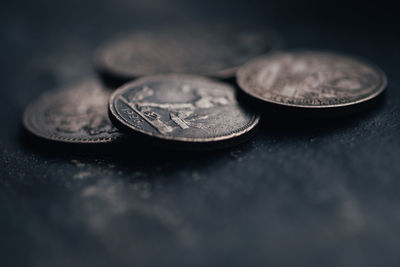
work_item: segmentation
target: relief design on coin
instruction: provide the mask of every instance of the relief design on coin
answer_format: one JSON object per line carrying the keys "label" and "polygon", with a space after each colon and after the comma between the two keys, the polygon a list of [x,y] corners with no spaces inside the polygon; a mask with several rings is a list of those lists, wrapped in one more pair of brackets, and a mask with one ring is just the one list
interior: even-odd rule
{"label": "relief design on coin", "polygon": [[268,30],[242,29],[223,26],[206,27],[194,26],[182,26],[178,27],[152,29],[148,31],[137,32],[120,37],[101,46],[95,53],[95,65],[100,72],[128,80],[147,75],[174,73],[199,74],[222,78],[234,77],[237,67],[254,57],[271,51],[281,45],[281,41],[275,34]]}
{"label": "relief design on coin", "polygon": [[243,108],[236,100],[234,88],[227,84],[196,76],[186,75],[174,75],[161,75],[144,78],[127,84],[119,89],[111,96],[109,105],[110,115],[124,126],[141,133],[162,139],[189,142],[209,142],[226,140],[240,136],[252,130],[258,124],[259,116]]}
{"label": "relief design on coin", "polygon": [[86,79],[62,89],[46,93],[39,98],[29,106],[24,113],[23,118],[24,126],[31,132],[38,136],[48,139],[56,141],[75,143],[104,143],[114,141],[122,136],[118,129],[114,127],[108,117],[107,110],[107,105],[109,97],[111,93],[105,90],[98,81],[91,79]]}
{"label": "relief design on coin", "polygon": [[307,107],[313,108],[324,107],[336,107],[356,104],[370,99],[381,93],[385,88],[387,83],[385,74],[381,70],[374,66],[361,60],[355,58],[337,54],[325,52],[318,52],[296,51],[298,52],[277,53],[255,59],[242,67],[238,72],[237,78],[239,86],[248,94],[264,101],[290,106]]}

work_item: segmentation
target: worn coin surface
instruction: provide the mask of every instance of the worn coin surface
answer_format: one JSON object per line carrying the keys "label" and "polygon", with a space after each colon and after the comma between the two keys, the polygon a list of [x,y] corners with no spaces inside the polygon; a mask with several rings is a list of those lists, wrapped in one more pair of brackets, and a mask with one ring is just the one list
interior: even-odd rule
{"label": "worn coin surface", "polygon": [[126,84],[113,93],[110,99],[109,106],[110,116],[123,127],[136,131],[135,132],[165,140],[194,143],[209,143],[223,141],[236,138],[250,132],[258,124],[259,116],[241,106],[236,100],[234,88],[228,84],[197,76],[178,74],[159,75],[142,78],[136,81]]}
{"label": "worn coin surface", "polygon": [[115,141],[123,136],[112,124],[108,117],[107,110],[107,104],[110,93],[103,88],[99,82],[93,79],[87,79],[76,83],[60,90],[45,93],[30,105],[26,109],[23,116],[23,123],[26,129],[37,136],[54,141],[73,143],[105,143]]}
{"label": "worn coin surface", "polygon": [[289,106],[309,108],[322,108],[341,107],[359,103],[369,100],[380,94],[385,89],[387,82],[385,74],[378,68],[359,59],[338,54],[326,52],[298,51],[294,52],[276,53],[254,59],[239,69],[237,76],[238,83],[242,90],[251,96],[266,102]]}
{"label": "worn coin surface", "polygon": [[95,66],[100,73],[125,81],[146,75],[174,73],[199,74],[221,78],[229,78],[234,77],[237,67],[254,57],[268,52],[280,46],[281,41],[275,34],[268,30],[242,29],[223,26],[208,27],[202,26],[179,26],[132,33],[115,39],[100,47],[95,54]]}

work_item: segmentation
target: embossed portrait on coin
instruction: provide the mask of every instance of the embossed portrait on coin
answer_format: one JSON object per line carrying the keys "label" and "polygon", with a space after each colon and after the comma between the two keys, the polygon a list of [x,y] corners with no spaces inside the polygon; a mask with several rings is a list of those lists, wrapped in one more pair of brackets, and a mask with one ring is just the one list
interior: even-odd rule
{"label": "embossed portrait on coin", "polygon": [[264,101],[279,104],[292,106],[315,107],[320,107],[348,105],[365,101],[376,96],[383,91],[386,86],[386,77],[383,72],[376,67],[359,59],[343,55],[326,52],[308,51],[298,51],[296,52],[283,52],[267,55],[253,60],[246,64],[238,71],[237,78],[238,83],[241,89],[253,96]]}
{"label": "embossed portrait on coin", "polygon": [[77,143],[101,143],[110,142],[119,139],[121,135],[108,118],[107,109],[107,103],[110,93],[102,87],[98,81],[92,78],[88,78],[77,82],[55,91],[46,93],[39,98],[28,107],[25,112],[23,121],[26,128],[33,133],[41,137],[52,140],[57,141]]}
{"label": "embossed portrait on coin", "polygon": [[335,62],[326,58],[322,58],[304,57],[288,55],[275,63],[264,69],[260,75],[260,83],[267,86],[271,89],[264,94],[266,95],[277,94],[284,97],[297,98],[332,98],[353,97],[358,95],[364,90],[368,90],[369,85],[374,77],[368,74],[368,69],[354,62],[347,62],[347,65],[340,62]]}
{"label": "embossed portrait on coin", "polygon": [[91,100],[83,99],[76,99],[76,105],[67,105],[64,103],[58,103],[46,110],[45,115],[46,123],[54,126],[56,131],[63,133],[75,133],[83,130],[87,135],[93,136],[105,133],[113,133],[119,131],[114,127],[110,123],[105,110],[105,104],[107,99],[101,96],[94,94]]}

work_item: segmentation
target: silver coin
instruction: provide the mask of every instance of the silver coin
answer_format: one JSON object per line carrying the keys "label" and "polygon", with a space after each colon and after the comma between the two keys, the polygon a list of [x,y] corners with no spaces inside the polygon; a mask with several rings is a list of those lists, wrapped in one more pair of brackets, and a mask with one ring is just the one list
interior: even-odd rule
{"label": "silver coin", "polygon": [[235,89],[230,85],[198,76],[171,74],[146,77],[125,85],[115,91],[110,99],[109,106],[110,116],[122,127],[149,136],[164,140],[194,143],[213,143],[237,138],[253,130],[259,121],[259,116],[241,106],[237,101],[235,95]]}
{"label": "silver coin", "polygon": [[95,55],[95,67],[103,74],[125,81],[147,75],[174,73],[198,74],[222,78],[233,78],[238,67],[254,57],[268,52],[280,46],[281,40],[269,30],[242,29],[223,26],[206,27],[196,26],[181,26],[164,29],[156,29],[128,34],[107,43],[98,49]]}
{"label": "silver coin", "polygon": [[35,101],[27,107],[23,115],[23,123],[26,129],[37,136],[50,140],[71,143],[106,143],[114,141],[121,138],[122,136],[118,129],[114,127],[108,117],[107,110],[107,104],[110,94],[109,92],[102,88],[99,82],[93,79],[87,79],[58,90],[45,93]]}
{"label": "silver coin", "polygon": [[378,68],[363,60],[334,53],[306,51],[277,53],[254,59],[239,69],[237,76],[238,84],[243,91],[251,96],[263,101],[288,106],[310,108],[331,108],[347,106],[367,101],[377,96],[386,88],[387,82],[385,74]]}

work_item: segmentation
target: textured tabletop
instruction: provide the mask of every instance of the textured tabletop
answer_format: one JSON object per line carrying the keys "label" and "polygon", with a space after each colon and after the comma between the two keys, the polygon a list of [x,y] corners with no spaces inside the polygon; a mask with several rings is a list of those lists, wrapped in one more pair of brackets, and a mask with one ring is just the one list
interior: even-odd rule
{"label": "textured tabletop", "polygon": [[[186,1],[182,0],[128,1],[6,1],[0,10],[0,110],[0,266],[297,266],[400,266],[400,227],[400,38],[394,9],[389,6],[364,6],[363,2],[341,1],[329,4],[316,1],[281,1],[275,3],[264,1]],[[267,112],[263,115],[261,124],[253,139],[239,146],[210,152],[188,152],[154,148],[139,142],[121,146],[79,147],[44,143],[24,132],[21,125],[23,109],[40,94],[81,78],[95,75],[92,65],[93,49],[117,33],[150,25],[208,21],[239,22],[243,21],[271,27],[280,34],[289,49],[320,49],[358,55],[379,65],[387,73],[389,85],[383,98],[371,110],[350,116],[324,119],[298,118]]]}

